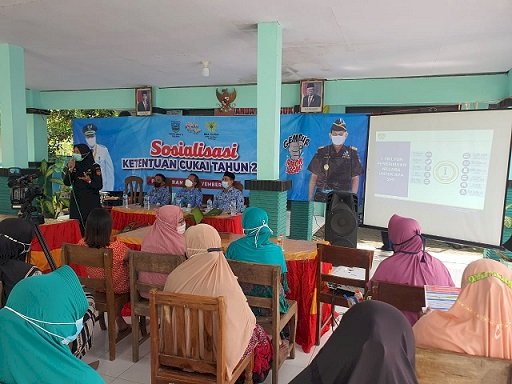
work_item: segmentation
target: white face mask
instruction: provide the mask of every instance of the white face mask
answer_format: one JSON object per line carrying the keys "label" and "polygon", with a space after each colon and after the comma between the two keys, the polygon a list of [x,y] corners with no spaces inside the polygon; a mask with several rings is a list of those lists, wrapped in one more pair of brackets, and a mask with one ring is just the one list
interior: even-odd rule
{"label": "white face mask", "polygon": [[229,185],[227,181],[222,181],[222,183],[221,183],[223,188],[226,189],[228,189]]}
{"label": "white face mask", "polygon": [[186,179],[185,182],[184,181],[186,187],[189,188],[193,186],[193,182],[189,179]]}
{"label": "white face mask", "polygon": [[96,144],[96,137],[94,136],[92,137],[87,137],[85,138],[86,142],[89,147],[89,148],[93,148]]}
{"label": "white face mask", "polygon": [[[78,335],[79,335],[83,328],[83,317],[74,322],[64,322],[58,323],[52,322],[48,322],[31,318],[22,314],[11,308],[7,306],[3,308],[12,312],[34,326],[51,335],[61,339],[61,344],[67,345],[77,339]],[[65,337],[60,336],[45,329],[36,323],[55,325],[75,325],[77,330],[75,334]]]}
{"label": "white face mask", "polygon": [[2,236],[15,243],[19,244],[23,246],[23,251],[19,253],[19,256],[21,256],[26,253],[30,252],[31,248],[31,244],[29,243],[25,243],[15,239],[5,234],[1,234]]}
{"label": "white face mask", "polygon": [[251,228],[244,228],[244,231],[246,235],[254,235],[255,233],[255,247],[257,247],[257,241],[260,230],[265,227],[269,229],[270,233],[273,234],[273,232],[271,228],[268,225],[265,220],[263,220],[261,225],[257,227]]}
{"label": "white face mask", "polygon": [[176,229],[178,234],[184,234],[186,230],[186,224],[185,222],[180,225],[178,225]]}
{"label": "white face mask", "polygon": [[332,142],[334,145],[339,146],[343,145],[346,139],[346,136],[331,136]]}

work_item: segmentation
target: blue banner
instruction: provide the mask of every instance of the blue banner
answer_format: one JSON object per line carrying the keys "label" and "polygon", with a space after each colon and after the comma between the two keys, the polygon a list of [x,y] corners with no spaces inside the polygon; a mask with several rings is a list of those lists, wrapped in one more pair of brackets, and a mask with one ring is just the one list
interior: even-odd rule
{"label": "blue banner", "polygon": [[[243,184],[246,179],[256,179],[257,164],[256,159],[256,116],[219,117],[189,116],[157,116],[80,119],[73,120],[74,143],[87,143],[92,149],[96,162],[102,167],[105,191],[119,191],[124,189],[124,180],[127,176],[135,175],[143,178],[146,192],[155,173],[161,173],[172,180],[173,187],[181,187],[185,178],[191,173],[199,175],[205,194],[221,188],[220,182],[225,171],[236,173],[236,179]],[[312,114],[308,115],[282,115],[281,121],[280,179],[292,179],[292,189],[289,193],[290,200],[307,200],[311,174],[308,170],[308,165],[314,157],[318,147],[330,144],[330,128],[335,119],[344,119],[348,133],[346,144],[357,148],[360,161],[365,165],[368,115],[348,114]],[[363,182],[360,182],[359,192],[363,191]],[[247,197],[249,191],[243,191]]]}

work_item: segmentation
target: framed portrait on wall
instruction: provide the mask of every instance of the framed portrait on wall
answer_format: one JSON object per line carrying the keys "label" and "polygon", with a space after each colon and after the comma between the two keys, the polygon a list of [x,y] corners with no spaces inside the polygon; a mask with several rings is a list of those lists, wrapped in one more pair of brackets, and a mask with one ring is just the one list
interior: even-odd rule
{"label": "framed portrait on wall", "polygon": [[136,116],[146,116],[152,114],[152,91],[151,87],[147,87],[143,88],[135,88],[135,96]]}
{"label": "framed portrait on wall", "polygon": [[301,94],[300,109],[300,113],[321,113],[323,109],[324,80],[301,80],[300,85]]}

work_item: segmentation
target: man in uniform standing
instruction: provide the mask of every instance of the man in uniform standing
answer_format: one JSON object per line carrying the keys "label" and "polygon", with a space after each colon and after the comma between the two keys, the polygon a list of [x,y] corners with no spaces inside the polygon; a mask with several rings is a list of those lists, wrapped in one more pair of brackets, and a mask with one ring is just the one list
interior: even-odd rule
{"label": "man in uniform standing", "polygon": [[96,142],[96,135],[97,127],[93,124],[89,123],[83,127],[83,131],[85,138],[87,144],[91,150],[93,154],[95,162],[100,166],[103,177],[103,187],[101,191],[114,191],[114,169],[112,160],[108,150],[105,146],[101,145]]}
{"label": "man in uniform standing", "polygon": [[348,135],[345,123],[343,119],[338,119],[332,124],[329,136],[333,144],[327,146],[319,147],[315,155],[309,164],[308,169],[311,173],[309,185],[309,200],[312,200],[315,192],[315,186],[318,191],[348,191],[357,194],[359,186],[359,176],[362,172],[362,168],[357,151],[357,148],[344,145],[346,139]]}

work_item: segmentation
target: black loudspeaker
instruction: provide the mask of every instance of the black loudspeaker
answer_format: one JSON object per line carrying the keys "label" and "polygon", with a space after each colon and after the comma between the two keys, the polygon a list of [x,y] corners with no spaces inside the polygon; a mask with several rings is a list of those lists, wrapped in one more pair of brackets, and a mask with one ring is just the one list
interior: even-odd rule
{"label": "black loudspeaker", "polygon": [[358,204],[357,199],[357,195],[349,192],[330,192],[327,198],[325,229],[325,239],[333,245],[348,247],[353,248],[357,248],[357,231],[358,227],[357,208]]}

